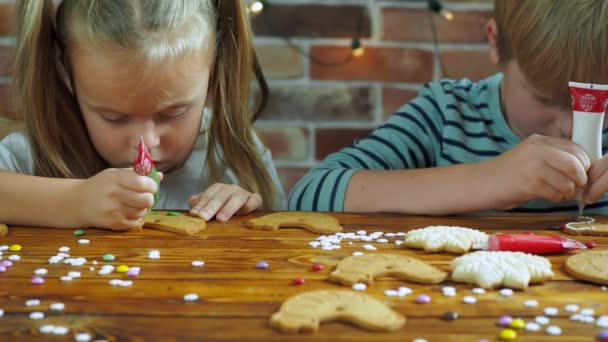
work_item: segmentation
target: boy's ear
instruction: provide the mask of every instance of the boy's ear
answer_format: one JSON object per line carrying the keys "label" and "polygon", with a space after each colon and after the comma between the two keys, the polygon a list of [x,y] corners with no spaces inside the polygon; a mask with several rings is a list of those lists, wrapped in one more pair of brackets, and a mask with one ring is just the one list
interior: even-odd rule
{"label": "boy's ear", "polygon": [[489,53],[490,55],[490,59],[492,63],[497,65],[500,60],[498,52],[497,43],[497,28],[495,19],[491,18],[486,24],[485,29],[488,42],[490,49]]}

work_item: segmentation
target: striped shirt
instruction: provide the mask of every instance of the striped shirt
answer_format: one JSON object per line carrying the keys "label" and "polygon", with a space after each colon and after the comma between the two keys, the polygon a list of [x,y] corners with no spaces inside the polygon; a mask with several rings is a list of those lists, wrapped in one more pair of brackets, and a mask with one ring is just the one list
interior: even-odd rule
{"label": "striped shirt", "polygon": [[[459,80],[443,80],[426,84],[415,99],[403,106],[369,136],[357,141],[352,145],[330,155],[318,166],[312,169],[298,182],[290,193],[288,206],[290,210],[320,211],[343,211],[345,195],[350,180],[355,171],[364,169],[385,170],[424,168],[478,162],[493,158],[510,149],[522,141],[510,128],[501,110],[499,88],[503,75],[499,73],[484,80],[474,83],[467,79]],[[577,212],[578,208],[576,201],[569,201],[557,204],[538,199],[527,202],[509,211],[538,213],[549,212]],[[608,198],[605,194],[597,203],[586,206],[585,214],[608,214]],[[607,130],[603,131],[603,155],[607,150]]]}

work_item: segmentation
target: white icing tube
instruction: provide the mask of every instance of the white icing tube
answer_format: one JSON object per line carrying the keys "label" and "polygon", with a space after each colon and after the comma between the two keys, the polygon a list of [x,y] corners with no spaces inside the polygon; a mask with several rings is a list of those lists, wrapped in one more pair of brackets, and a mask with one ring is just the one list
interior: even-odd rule
{"label": "white icing tube", "polygon": [[[592,162],[602,157],[602,135],[604,115],[608,101],[608,85],[603,85],[573,82],[569,82],[569,87],[571,96],[573,113],[573,122],[572,141],[582,148]],[[579,211],[579,216],[582,215],[585,204],[582,197],[582,189],[577,190],[577,196]]]}

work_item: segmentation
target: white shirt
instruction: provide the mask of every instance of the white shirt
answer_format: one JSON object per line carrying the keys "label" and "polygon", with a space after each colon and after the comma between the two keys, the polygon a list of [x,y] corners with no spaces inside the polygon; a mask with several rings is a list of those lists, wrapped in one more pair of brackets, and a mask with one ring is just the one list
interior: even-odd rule
{"label": "white shirt", "polygon": [[[182,167],[164,176],[161,186],[159,201],[154,208],[161,209],[189,210],[188,201],[189,197],[202,192],[211,185],[210,174],[206,163],[208,135],[207,137],[207,128],[210,118],[210,113],[206,110],[201,123],[201,129],[193,150],[188,159]],[[34,171],[32,153],[27,139],[24,132],[17,132],[9,135],[0,142],[0,169],[23,174],[33,175]],[[276,189],[277,202],[272,207],[276,210],[284,210],[286,206],[286,198],[272,159],[271,152],[262,143],[254,132],[254,137],[258,152],[261,156]],[[241,184],[232,169],[227,168],[220,182],[230,184]]]}

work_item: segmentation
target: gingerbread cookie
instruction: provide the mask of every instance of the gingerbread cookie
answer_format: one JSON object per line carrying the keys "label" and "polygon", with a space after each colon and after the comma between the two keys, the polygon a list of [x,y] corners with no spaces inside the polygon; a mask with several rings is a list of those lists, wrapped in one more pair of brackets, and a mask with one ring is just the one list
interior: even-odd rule
{"label": "gingerbread cookie", "polygon": [[374,331],[394,331],[402,327],[405,323],[405,318],[380,301],[368,295],[358,292],[346,290],[318,290],[302,293],[294,296],[285,301],[278,312],[272,315],[270,322],[271,326],[285,333],[312,332],[317,331],[321,322],[340,321],[351,323],[361,328]]}
{"label": "gingerbread cookie", "polygon": [[518,289],[525,289],[531,283],[541,283],[552,278],[553,274],[551,267],[551,263],[544,257],[519,252],[493,251],[479,251],[456,258],[451,262],[452,272],[452,280],[459,282],[471,283],[476,284],[484,288],[490,289],[502,286]]}
{"label": "gingerbread cookie", "polygon": [[249,228],[256,229],[277,230],[278,228],[285,227],[303,228],[312,232],[324,234],[339,232],[343,230],[342,226],[339,223],[338,219],[328,214],[313,212],[279,212],[266,215],[258,218],[252,219],[245,223]]}
{"label": "gingerbread cookie", "polygon": [[570,257],[566,260],[565,269],[570,275],[576,278],[599,284],[608,285],[608,251],[602,251],[599,250],[595,251],[589,251],[577,254]]}
{"label": "gingerbread cookie", "polygon": [[329,279],[332,281],[347,285],[351,285],[358,282],[362,282],[370,285],[376,277],[385,276],[392,276],[397,278],[425,284],[437,284],[442,282],[447,278],[447,273],[418,259],[404,255],[392,254],[365,254],[358,256],[350,256],[341,261],[337,266],[336,270],[332,272]]}
{"label": "gingerbread cookie", "polygon": [[8,233],[8,226],[4,224],[1,224],[0,222],[0,237],[3,237],[7,235]]}
{"label": "gingerbread cookie", "polygon": [[142,227],[162,230],[180,234],[190,235],[198,233],[206,228],[206,224],[204,220],[190,215],[167,211],[153,211],[143,216],[144,223]]}
{"label": "gingerbread cookie", "polygon": [[438,252],[445,251],[457,254],[463,254],[469,251],[474,245],[486,242],[488,238],[487,234],[477,230],[468,228],[453,226],[430,226],[425,228],[412,230],[406,234],[403,245],[412,248],[423,249],[427,252]]}
{"label": "gingerbread cookie", "polygon": [[566,224],[563,231],[568,234],[573,235],[581,235],[604,236],[608,236],[608,222],[596,221],[593,217],[582,216],[577,218],[580,219],[575,222],[571,222]]}

